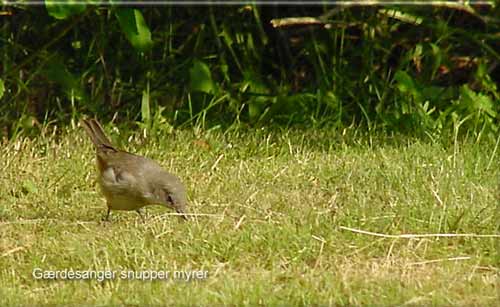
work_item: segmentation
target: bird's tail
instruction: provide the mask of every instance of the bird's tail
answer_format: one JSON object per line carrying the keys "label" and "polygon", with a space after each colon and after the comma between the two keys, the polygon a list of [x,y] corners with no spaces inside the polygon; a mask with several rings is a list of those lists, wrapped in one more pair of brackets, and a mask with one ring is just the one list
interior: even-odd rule
{"label": "bird's tail", "polygon": [[82,119],[81,123],[83,127],[89,136],[96,148],[99,148],[103,146],[108,147],[113,147],[110,141],[106,135],[102,127],[98,121],[94,119]]}

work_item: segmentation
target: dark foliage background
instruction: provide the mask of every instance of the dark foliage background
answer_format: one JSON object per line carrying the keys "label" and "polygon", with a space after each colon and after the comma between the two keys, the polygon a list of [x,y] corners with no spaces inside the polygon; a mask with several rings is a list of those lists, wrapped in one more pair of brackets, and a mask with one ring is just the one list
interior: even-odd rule
{"label": "dark foliage background", "polygon": [[92,6],[83,5],[59,6],[48,3],[44,6],[4,6],[1,11],[1,27],[2,63],[0,121],[3,136],[10,138],[22,133],[36,133],[40,127],[50,123],[68,123],[84,115],[121,121],[137,121],[145,127],[199,125],[205,128],[215,125],[284,125],[344,127],[354,125],[370,130],[375,129],[433,137],[445,133],[497,136],[500,109],[498,85],[500,77],[500,13],[494,3],[482,5],[370,6],[255,6],[249,5],[219,6],[158,6],[154,7]]}

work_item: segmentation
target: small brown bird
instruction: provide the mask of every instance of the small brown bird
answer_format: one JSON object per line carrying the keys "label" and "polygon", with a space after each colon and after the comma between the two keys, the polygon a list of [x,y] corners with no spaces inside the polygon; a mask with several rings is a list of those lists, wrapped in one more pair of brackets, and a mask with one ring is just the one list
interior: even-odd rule
{"label": "small brown bird", "polygon": [[102,127],[96,119],[86,119],[81,122],[83,127],[90,137],[96,149],[96,158],[98,173],[98,182],[106,199],[108,208],[105,220],[109,220],[110,210],[135,210],[143,218],[139,209],[147,205],[157,204],[171,208],[180,213],[183,218],[187,220],[186,211],[187,201],[186,190],[179,178],[167,172],[156,162],[148,158],[132,154],[115,148],[106,136]]}

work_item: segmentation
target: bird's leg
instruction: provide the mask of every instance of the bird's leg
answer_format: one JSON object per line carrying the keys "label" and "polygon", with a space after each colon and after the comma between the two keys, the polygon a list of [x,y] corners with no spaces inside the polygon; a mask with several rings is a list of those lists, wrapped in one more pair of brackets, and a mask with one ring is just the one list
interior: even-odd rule
{"label": "bird's leg", "polygon": [[189,218],[185,213],[181,213],[180,217],[186,221],[190,220],[189,219]]}
{"label": "bird's leg", "polygon": [[111,210],[108,206],[107,211],[107,213],[105,217],[102,219],[105,221],[109,221],[109,218]]}
{"label": "bird's leg", "polygon": [[139,210],[141,209],[136,209],[138,210],[135,210],[139,215],[143,223],[144,221],[145,223],[145,220],[143,216],[141,211]]}

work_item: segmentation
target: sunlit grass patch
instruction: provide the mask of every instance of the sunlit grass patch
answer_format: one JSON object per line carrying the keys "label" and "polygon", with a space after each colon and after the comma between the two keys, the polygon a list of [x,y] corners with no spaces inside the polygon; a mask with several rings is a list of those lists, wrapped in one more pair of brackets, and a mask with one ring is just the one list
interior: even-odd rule
{"label": "sunlit grass patch", "polygon": [[[0,150],[0,229],[0,301],[7,304],[22,303],[158,304],[162,303],[241,304],[276,304],[287,302],[294,304],[417,304],[486,305],[494,303],[498,271],[498,237],[443,237],[409,238],[381,237],[349,231],[345,227],[389,235],[436,233],[498,235],[498,208],[499,160],[494,156],[495,144],[463,142],[449,148],[438,143],[374,136],[370,140],[332,132],[307,130],[282,132],[267,129],[258,131],[208,132],[195,135],[187,129],[160,139],[144,139],[136,135],[109,133],[116,142],[120,137],[126,149],[152,158],[184,180],[188,189],[192,221],[184,222],[163,207],[147,207],[145,223],[133,212],[114,212],[109,223],[100,221],[105,213],[105,203],[96,186],[93,148],[81,130],[69,130],[58,137],[49,135],[34,139],[20,139],[4,143]],[[142,271],[208,271],[207,278],[188,282],[180,280],[146,281],[115,278],[101,282],[94,280],[36,280],[33,275],[34,267],[45,270]]]}

